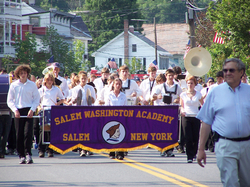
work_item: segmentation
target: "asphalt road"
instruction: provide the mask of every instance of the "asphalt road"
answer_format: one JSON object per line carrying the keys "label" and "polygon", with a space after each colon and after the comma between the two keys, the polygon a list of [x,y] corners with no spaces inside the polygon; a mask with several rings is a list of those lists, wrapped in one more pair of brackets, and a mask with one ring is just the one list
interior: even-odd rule
{"label": "asphalt road", "polygon": [[33,149],[33,157],[34,163],[22,165],[19,162],[18,156],[12,155],[7,155],[4,159],[0,159],[0,186],[9,187],[18,186],[16,187],[25,186],[99,186],[103,187],[108,186],[171,186],[180,186],[187,187],[192,186],[207,187],[218,187],[222,186],[220,180],[219,171],[216,165],[216,161],[214,153],[207,152],[207,163],[205,168],[201,168],[196,162],[192,163],[187,163],[186,155],[182,153],[178,153],[174,151],[176,157],[161,157],[159,151],[152,149],[145,149],[129,152],[123,161],[113,160],[109,159],[105,153],[101,154],[94,153],[94,155],[86,157],[79,157],[79,154],[75,152],[70,152],[64,155],[56,155],[52,158],[39,158],[37,150]]}

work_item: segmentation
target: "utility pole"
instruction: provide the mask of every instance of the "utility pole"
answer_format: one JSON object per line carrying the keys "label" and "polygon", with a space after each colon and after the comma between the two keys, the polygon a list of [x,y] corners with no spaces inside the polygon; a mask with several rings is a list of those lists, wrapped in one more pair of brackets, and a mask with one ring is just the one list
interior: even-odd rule
{"label": "utility pole", "polygon": [[155,16],[154,19],[154,28],[155,42],[155,56],[156,64],[158,64],[157,61],[158,61],[157,58],[157,38],[156,29],[156,25]]}
{"label": "utility pole", "polygon": [[196,46],[195,31],[194,17],[195,11],[192,9],[188,9],[188,21],[190,32],[190,40],[191,48],[197,47]]}

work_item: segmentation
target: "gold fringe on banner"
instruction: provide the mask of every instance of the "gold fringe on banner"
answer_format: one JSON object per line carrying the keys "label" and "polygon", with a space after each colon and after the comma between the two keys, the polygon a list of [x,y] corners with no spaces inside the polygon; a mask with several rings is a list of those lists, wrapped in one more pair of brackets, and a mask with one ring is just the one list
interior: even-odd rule
{"label": "gold fringe on banner", "polygon": [[127,152],[149,147],[157,150],[161,152],[163,152],[170,149],[178,146],[179,144],[180,143],[176,143],[163,148],[163,149],[156,146],[152,144],[148,143],[143,145],[131,148],[124,148],[106,149],[95,149],[85,146],[81,144],[78,144],[69,148],[64,151],[55,146],[51,144],[49,145],[49,149],[50,148],[59,153],[63,155],[64,154],[69,152],[75,149],[80,148],[84,150],[91,151],[89,152],[99,153],[106,152],[106,153],[118,151],[125,152]]}

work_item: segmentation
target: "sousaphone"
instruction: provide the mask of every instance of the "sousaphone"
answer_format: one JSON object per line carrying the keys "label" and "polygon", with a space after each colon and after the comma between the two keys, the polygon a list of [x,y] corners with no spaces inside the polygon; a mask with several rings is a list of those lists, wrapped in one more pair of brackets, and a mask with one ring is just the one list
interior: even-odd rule
{"label": "sousaphone", "polygon": [[192,48],[187,54],[184,61],[184,65],[188,73],[194,76],[199,76],[199,77],[204,75],[210,70],[212,63],[212,58],[209,52],[205,49],[201,47],[194,47],[196,48]]}

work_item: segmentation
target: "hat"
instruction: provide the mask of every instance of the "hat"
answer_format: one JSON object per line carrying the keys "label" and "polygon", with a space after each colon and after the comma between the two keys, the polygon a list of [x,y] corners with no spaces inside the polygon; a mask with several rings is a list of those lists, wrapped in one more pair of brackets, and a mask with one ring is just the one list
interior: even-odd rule
{"label": "hat", "polygon": [[60,68],[60,64],[57,62],[55,62],[50,65],[55,68],[55,67]]}
{"label": "hat", "polygon": [[149,77],[146,75],[143,76],[144,80],[145,79]]}
{"label": "hat", "polygon": [[213,77],[209,77],[207,80],[208,83],[211,79],[211,82],[214,82],[214,78]]}
{"label": "hat", "polygon": [[134,77],[134,79],[136,82],[141,80],[137,77]]}

